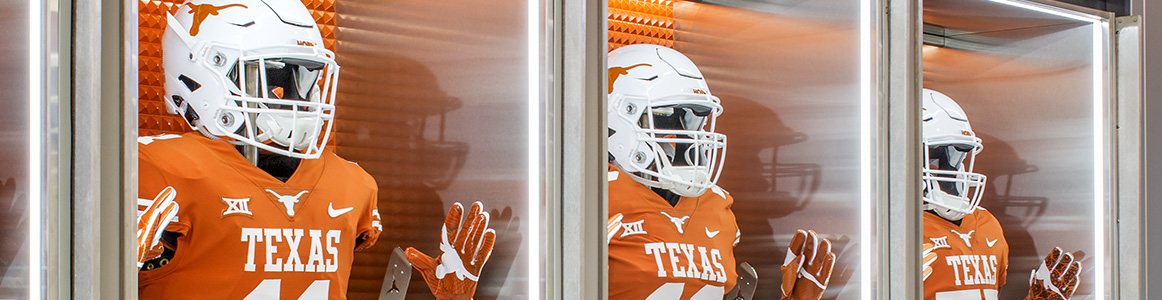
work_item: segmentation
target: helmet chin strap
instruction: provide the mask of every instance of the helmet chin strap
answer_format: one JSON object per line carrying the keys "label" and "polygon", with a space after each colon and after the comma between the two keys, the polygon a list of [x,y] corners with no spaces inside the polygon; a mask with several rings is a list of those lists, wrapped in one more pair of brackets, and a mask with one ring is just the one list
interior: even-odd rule
{"label": "helmet chin strap", "polygon": [[[968,202],[966,197],[957,196],[949,194],[939,189],[935,189],[926,191],[924,206],[924,210],[931,210],[941,217],[950,221],[957,222],[963,219],[963,217],[968,214],[964,212],[960,212],[945,206],[949,206],[954,203],[964,204]],[[967,208],[962,208],[962,210],[967,210]]]}
{"label": "helmet chin strap", "polygon": [[[690,182],[703,183],[709,181],[705,173],[699,172],[698,167],[686,166],[684,167],[671,167],[668,175],[683,179],[694,179]],[[704,193],[706,189],[694,187],[693,185],[680,184],[673,181],[662,179],[662,184],[669,190],[679,195],[686,197],[697,197]]]}

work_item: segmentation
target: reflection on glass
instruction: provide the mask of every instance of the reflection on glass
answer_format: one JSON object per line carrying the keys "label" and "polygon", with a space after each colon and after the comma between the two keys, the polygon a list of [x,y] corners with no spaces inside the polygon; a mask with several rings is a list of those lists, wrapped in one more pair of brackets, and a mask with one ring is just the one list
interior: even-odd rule
{"label": "reflection on glass", "polygon": [[860,8],[849,1],[816,1],[785,3],[761,3],[738,1],[708,1],[703,3],[674,2],[674,49],[686,54],[700,69],[712,94],[718,97],[724,110],[715,130],[727,136],[727,153],[718,185],[732,196],[740,237],[734,251],[735,261],[750,263],[759,278],[755,298],[775,297],[798,290],[782,288],[780,283],[797,280],[800,276],[784,276],[784,263],[797,242],[796,229],[813,229],[820,237],[829,239],[836,258],[824,298],[857,299],[861,290],[859,250],[866,245],[859,233],[867,225],[861,224],[860,119]]}
{"label": "reflection on glass", "polygon": [[[9,70],[0,74],[0,87],[7,92],[0,95],[0,101],[10,108],[0,112],[0,137],[0,157],[0,171],[0,299],[23,299],[29,296],[29,197],[29,114],[29,77],[29,63],[28,44],[20,42],[5,42],[0,48],[6,55],[0,56],[0,62]],[[7,41],[29,41],[29,23],[27,18],[14,16],[28,16],[30,2],[22,0],[0,1],[0,14],[13,17],[0,18],[0,39]]]}
{"label": "reflection on glass", "polygon": [[[387,277],[392,249],[414,247],[415,251],[436,258],[442,251],[441,227],[454,203],[461,203],[467,216],[473,202],[480,201],[489,217],[489,227],[495,231],[495,244],[486,264],[480,269],[474,299],[505,299],[526,297],[527,285],[537,283],[528,279],[529,227],[527,216],[537,207],[528,207],[527,113],[528,107],[526,27],[527,9],[525,2],[499,2],[484,6],[453,2],[413,1],[341,1],[337,7],[338,29],[337,61],[343,66],[337,105],[335,134],[337,154],[358,163],[375,178],[379,187],[378,205],[384,218],[384,233],[374,247],[356,255],[348,298],[353,299],[378,299],[381,290],[390,290],[395,277]],[[433,299],[433,292],[418,269],[413,269],[406,289],[406,299]]]}

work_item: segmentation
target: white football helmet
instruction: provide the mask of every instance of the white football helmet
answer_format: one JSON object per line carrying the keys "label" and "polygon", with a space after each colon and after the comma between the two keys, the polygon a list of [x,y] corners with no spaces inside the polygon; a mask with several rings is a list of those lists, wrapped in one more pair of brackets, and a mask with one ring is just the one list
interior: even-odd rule
{"label": "white football helmet", "polygon": [[973,172],[975,156],[983,150],[983,146],[972,130],[965,112],[954,100],[943,94],[929,89],[924,89],[922,95],[922,142],[924,149],[924,159],[922,179],[924,209],[933,211],[945,219],[956,221],[975,211],[979,204],[986,181],[986,175]]}
{"label": "white football helmet", "polygon": [[167,15],[168,26],[163,38],[163,65],[165,72],[166,107],[170,112],[184,117],[191,127],[212,138],[223,138],[237,145],[250,145],[279,154],[299,158],[318,158],[326,143],[333,123],[334,101],[339,66],[334,62],[334,53],[324,48],[322,37],[313,17],[299,0],[192,0],[179,7],[175,15]]}
{"label": "white football helmet", "polygon": [[639,44],[625,46],[610,52],[607,57],[609,90],[608,105],[609,152],[615,162],[635,180],[647,186],[665,189],[686,197],[699,196],[716,184],[721,171],[726,145],[726,136],[715,132],[715,120],[723,111],[718,98],[710,94],[702,75],[693,62],[679,52],[663,46]]}

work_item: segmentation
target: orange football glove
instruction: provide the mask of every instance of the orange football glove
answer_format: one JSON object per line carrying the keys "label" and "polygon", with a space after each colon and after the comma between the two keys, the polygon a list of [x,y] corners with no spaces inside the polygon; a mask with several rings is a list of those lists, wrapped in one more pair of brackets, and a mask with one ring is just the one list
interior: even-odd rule
{"label": "orange football glove", "polygon": [[820,240],[814,231],[798,229],[793,237],[789,246],[785,263],[780,267],[783,275],[782,284],[782,295],[781,299],[786,300],[790,299],[799,300],[805,299],[816,300],[820,299],[829,282],[836,256],[831,250],[831,242],[826,239]]}
{"label": "orange football glove", "polygon": [[137,264],[138,268],[142,267],[144,262],[161,253],[160,251],[153,251],[158,246],[160,238],[166,227],[176,216],[179,206],[174,200],[177,192],[171,187],[165,187],[154,199],[151,205],[138,216],[137,227]]}
{"label": "orange football glove", "polygon": [[411,247],[406,249],[407,259],[422,275],[436,299],[472,299],[482,267],[488,260],[494,245],[496,234],[493,229],[488,228],[489,214],[483,210],[482,202],[475,202],[469,210],[467,220],[461,224],[463,208],[459,202],[452,204],[442,230],[442,241],[440,245],[441,254],[436,258],[430,257]]}
{"label": "orange football glove", "polygon": [[1040,300],[1044,299],[1059,300],[1066,300],[1070,298],[1077,287],[1079,283],[1079,275],[1081,268],[1080,262],[1076,261],[1071,253],[1065,252],[1057,246],[1045,257],[1043,264],[1038,268],[1033,270],[1030,277],[1030,288],[1025,300]]}

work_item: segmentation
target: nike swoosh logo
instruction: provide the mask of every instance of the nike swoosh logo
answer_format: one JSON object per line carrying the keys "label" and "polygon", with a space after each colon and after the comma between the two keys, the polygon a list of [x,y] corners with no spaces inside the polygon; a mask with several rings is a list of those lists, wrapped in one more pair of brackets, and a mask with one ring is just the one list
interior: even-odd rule
{"label": "nike swoosh logo", "polygon": [[986,239],[986,242],[987,246],[991,248],[999,239],[995,239],[990,241],[991,240]]}
{"label": "nike swoosh logo", "polygon": [[334,209],[333,207],[333,203],[329,203],[328,209],[328,213],[330,217],[335,218],[353,210],[353,207],[349,207],[340,209]]}
{"label": "nike swoosh logo", "polygon": [[706,234],[708,237],[709,238],[713,238],[721,231],[711,231],[707,228],[705,228],[706,232]]}

